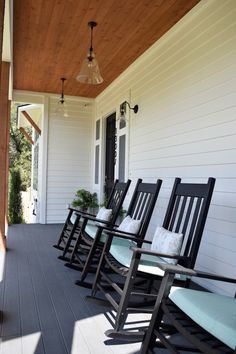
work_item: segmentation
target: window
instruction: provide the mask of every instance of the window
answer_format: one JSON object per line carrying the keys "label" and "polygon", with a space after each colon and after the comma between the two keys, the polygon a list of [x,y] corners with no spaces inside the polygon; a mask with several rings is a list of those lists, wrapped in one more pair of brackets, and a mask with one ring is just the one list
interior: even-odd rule
{"label": "window", "polygon": [[99,147],[100,149],[99,145],[96,145],[95,148],[95,184],[98,184],[99,182]]}
{"label": "window", "polygon": [[125,180],[125,165],[126,161],[125,160],[126,142],[126,135],[123,135],[119,137],[119,180],[122,182],[126,181]]}

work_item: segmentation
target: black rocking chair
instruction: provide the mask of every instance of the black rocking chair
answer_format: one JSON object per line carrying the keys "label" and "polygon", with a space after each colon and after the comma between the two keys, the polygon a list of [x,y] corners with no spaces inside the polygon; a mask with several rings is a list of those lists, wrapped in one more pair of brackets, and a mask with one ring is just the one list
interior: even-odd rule
{"label": "black rocking chair", "polygon": [[[131,330],[124,328],[129,313],[152,313],[154,304],[158,291],[159,284],[162,278],[163,274],[157,266],[158,262],[166,263],[166,259],[175,259],[178,264],[189,268],[193,268],[195,263],[210,204],[215,182],[215,178],[210,178],[206,184],[182,183],[180,179],[176,178],[172,191],[163,224],[163,228],[172,232],[183,234],[183,244],[179,255],[161,254],[150,249],[145,249],[145,244],[150,246],[152,242],[147,240],[141,240],[136,237],[129,237],[109,232],[100,260],[93,285],[91,297],[86,298],[103,302],[107,300],[116,312],[115,319],[112,324],[114,329],[106,331],[106,335],[111,338],[126,340],[142,340],[144,333],[142,328]],[[95,296],[98,290],[102,292],[106,299],[100,299]],[[179,280],[181,284],[187,286],[188,280]],[[120,285],[113,279],[115,274],[119,279]],[[113,274],[108,274],[108,270],[112,270]],[[141,287],[140,284],[146,284],[146,287]]]}
{"label": "black rocking chair", "polygon": [[[57,243],[54,247],[59,249],[63,251],[62,255],[57,258],[67,261],[70,259],[65,256],[69,251],[70,253],[73,246],[72,242],[77,240],[83,221],[84,217],[89,217],[94,220],[96,217],[95,215],[84,212],[74,208],[70,207],[68,215]],[[105,224],[110,226],[114,225],[116,221],[127,193],[131,182],[132,181],[128,179],[126,183],[115,180],[111,193],[106,204],[106,209],[112,209],[112,216],[109,222],[103,222]],[[72,217],[74,217],[73,224],[72,221]],[[100,221],[96,219],[97,222]]]}
{"label": "black rocking chair", "polygon": [[202,291],[184,288],[172,287],[176,274],[210,279],[212,280],[236,284],[236,279],[233,279],[193,270],[178,266],[164,266],[159,265],[165,272],[163,277],[149,326],[145,334],[140,353],[143,354],[154,353],[154,347],[166,347],[170,353],[195,352],[199,352],[207,354],[236,354],[236,298],[228,296]]}
{"label": "black rocking chair", "polygon": [[[91,288],[91,284],[84,281],[89,272],[96,272],[96,268],[92,268],[94,262],[98,264],[107,235],[104,231],[109,231],[116,232],[117,227],[112,228],[101,225],[94,225],[91,227],[87,222],[92,219],[88,217],[84,217],[83,223],[81,227],[80,233],[73,250],[70,263],[66,263],[65,265],[82,271],[80,280],[76,281],[76,285],[78,285]],[[131,217],[133,221],[138,220],[139,226],[137,236],[140,240],[144,238],[152,215],[162,182],[159,178],[156,183],[143,183],[140,178],[137,182],[135,189],[133,193],[126,216]],[[123,230],[122,234],[125,235],[134,236],[134,234],[125,232]],[[83,259],[82,256],[85,253],[85,257]],[[84,252],[85,248],[87,252]],[[75,265],[79,263],[79,266]]]}

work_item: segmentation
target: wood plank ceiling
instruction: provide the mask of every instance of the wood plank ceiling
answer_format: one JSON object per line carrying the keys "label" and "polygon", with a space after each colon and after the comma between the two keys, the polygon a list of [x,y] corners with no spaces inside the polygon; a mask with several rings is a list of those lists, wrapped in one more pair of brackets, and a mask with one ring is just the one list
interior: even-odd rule
{"label": "wood plank ceiling", "polygon": [[[14,25],[13,29],[14,69],[14,89],[53,93],[60,93],[61,87],[60,77],[66,77],[65,90],[66,95],[90,97],[95,97],[101,92],[147,49],[201,0],[14,0]],[[101,85],[94,86],[78,83],[75,79],[79,72],[82,62],[85,57],[89,47],[90,37],[90,30],[87,23],[92,20],[97,21],[98,25],[94,30],[94,40],[93,45],[104,81]]]}

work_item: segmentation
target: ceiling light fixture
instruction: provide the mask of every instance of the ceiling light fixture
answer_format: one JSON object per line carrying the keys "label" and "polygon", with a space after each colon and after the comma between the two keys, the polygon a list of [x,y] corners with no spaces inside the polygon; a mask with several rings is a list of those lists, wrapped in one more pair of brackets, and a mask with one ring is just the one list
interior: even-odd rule
{"label": "ceiling light fixture", "polygon": [[67,78],[62,78],[60,79],[61,81],[61,97],[59,102],[62,104],[66,103],[65,102],[64,97],[64,83],[66,79]]}
{"label": "ceiling light fixture", "polygon": [[64,83],[66,80],[66,78],[62,77],[64,78],[60,78],[61,82],[61,96],[57,106],[56,113],[61,115],[65,117],[69,117],[68,116],[66,108],[66,104],[64,96]]}
{"label": "ceiling light fixture", "polygon": [[88,25],[91,29],[91,36],[90,47],[87,56],[83,62],[82,65],[80,72],[76,79],[80,82],[83,83],[95,85],[100,84],[104,81],[100,73],[99,67],[93,49],[93,28],[98,25],[97,24],[97,23],[93,21],[89,21],[91,22],[88,22]]}

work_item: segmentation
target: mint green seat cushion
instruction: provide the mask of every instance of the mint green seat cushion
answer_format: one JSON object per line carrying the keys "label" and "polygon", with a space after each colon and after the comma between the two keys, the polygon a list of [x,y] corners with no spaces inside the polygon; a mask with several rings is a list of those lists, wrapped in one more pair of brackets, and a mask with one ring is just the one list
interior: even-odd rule
{"label": "mint green seat cushion", "polygon": [[132,255],[133,253],[130,247],[135,247],[136,245],[135,243],[129,240],[116,237],[114,237],[110,248],[110,254],[120,263],[126,267],[129,267],[131,262]]}
{"label": "mint green seat cushion", "polygon": [[[85,228],[85,232],[92,238],[94,239],[97,231],[98,229],[97,224],[96,226],[95,222],[89,221],[91,222],[88,222]],[[102,233],[100,240],[100,242],[105,243],[106,239],[106,234],[104,233]]]}
{"label": "mint green seat cushion", "polygon": [[193,290],[175,287],[172,287],[169,297],[175,304],[195,322],[207,331],[234,350],[236,346],[236,299],[228,296]]}
{"label": "mint green seat cushion", "polygon": [[[112,242],[110,250],[110,254],[121,264],[126,267],[129,268],[133,254],[131,247],[137,247],[136,243],[132,241],[125,239],[114,237],[113,241]],[[157,275],[162,276],[164,273],[161,269],[157,267],[157,263],[166,263],[162,258],[154,256],[147,255],[143,254],[141,258],[138,269],[139,271]]]}

